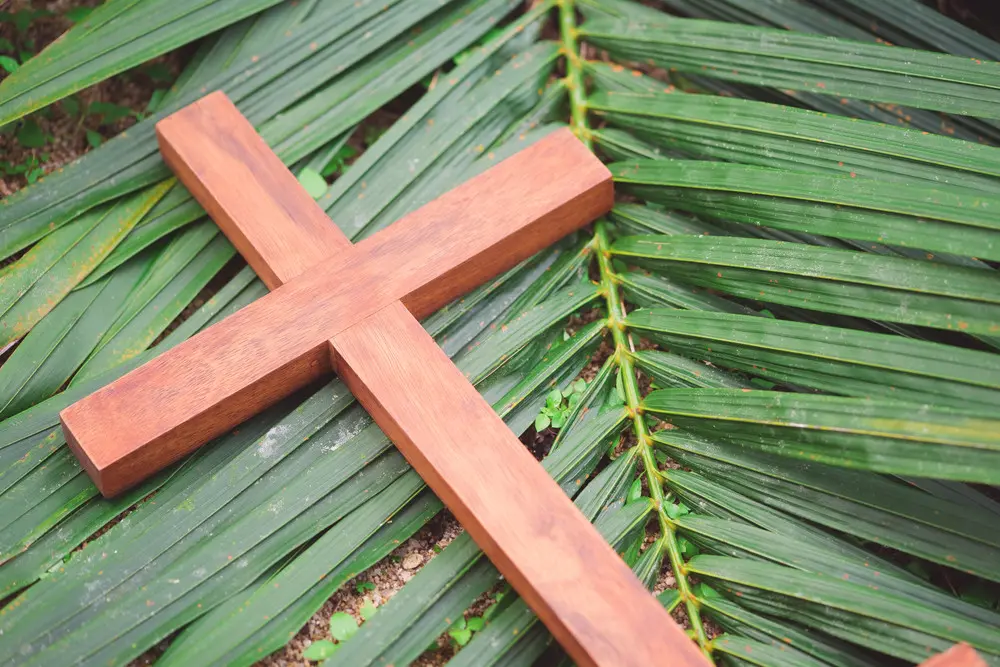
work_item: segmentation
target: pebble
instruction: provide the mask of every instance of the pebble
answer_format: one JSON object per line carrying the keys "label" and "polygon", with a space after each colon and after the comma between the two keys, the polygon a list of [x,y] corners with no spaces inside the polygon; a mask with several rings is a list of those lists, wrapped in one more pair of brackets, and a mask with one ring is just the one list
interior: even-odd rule
{"label": "pebble", "polygon": [[423,562],[423,556],[416,552],[412,552],[405,556],[402,562],[402,567],[406,570],[413,570],[419,567]]}

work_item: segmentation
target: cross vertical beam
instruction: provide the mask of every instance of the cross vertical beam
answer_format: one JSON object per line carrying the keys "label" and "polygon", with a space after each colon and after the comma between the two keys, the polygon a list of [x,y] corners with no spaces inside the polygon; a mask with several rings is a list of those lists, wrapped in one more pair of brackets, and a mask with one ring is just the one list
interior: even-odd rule
{"label": "cross vertical beam", "polygon": [[683,664],[663,646],[669,639],[694,651],[694,646],[655,600],[459,370],[398,301],[338,335],[334,340],[335,370],[382,429],[574,659],[581,665],[630,665]]}
{"label": "cross vertical beam", "polygon": [[[167,161],[274,292],[73,406],[61,415],[68,440],[106,490],[134,483],[152,467],[164,465],[284,394],[334,367],[358,399],[575,660],[582,665],[706,665],[704,657],[532,457],[415,319],[589,221],[611,206],[611,184],[606,169],[567,132],[558,132],[354,247],[340,233],[233,106],[220,94],[209,96],[160,123],[157,130]],[[123,410],[124,443],[103,452],[107,420],[119,414]],[[462,412],[461,421],[443,418],[454,409]]]}

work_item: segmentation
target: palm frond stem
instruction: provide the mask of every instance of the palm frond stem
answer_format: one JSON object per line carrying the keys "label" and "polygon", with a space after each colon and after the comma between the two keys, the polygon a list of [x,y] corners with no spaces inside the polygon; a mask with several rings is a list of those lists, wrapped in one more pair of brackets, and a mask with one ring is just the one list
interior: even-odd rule
{"label": "palm frond stem", "polygon": [[[666,514],[666,504],[670,500],[664,496],[662,479],[653,452],[653,442],[640,406],[641,402],[636,372],[630,352],[634,349],[628,336],[624,320],[626,313],[618,287],[619,281],[611,261],[610,244],[607,230],[603,221],[597,221],[593,245],[598,263],[602,293],[605,299],[608,312],[608,325],[614,345],[613,358],[618,365],[627,408],[636,438],[636,447],[642,464],[649,492],[654,504],[662,541],[665,545],[680,596],[683,600],[695,638],[702,650],[710,656],[710,648],[701,619],[699,604],[687,579],[685,566],[674,526]],[[661,548],[659,542],[649,548]]]}
{"label": "palm frond stem", "polygon": [[[605,299],[608,316],[607,323],[614,346],[613,360],[617,365],[621,376],[626,405],[636,439],[636,446],[659,524],[660,537],[649,549],[666,549],[680,596],[684,601],[689,620],[699,647],[710,657],[710,648],[700,616],[698,601],[692,592],[686,575],[677,535],[666,514],[665,506],[668,500],[664,495],[662,478],[653,453],[653,442],[641,410],[641,397],[635,368],[630,353],[634,351],[634,346],[625,326],[626,311],[618,287],[619,282],[611,261],[609,236],[603,220],[596,223],[591,246],[597,258],[602,293]],[[587,118],[587,103],[582,61],[577,40],[577,33],[575,0],[558,0],[560,37],[566,70],[565,82],[569,93],[570,119],[572,130],[588,148],[593,149]]]}
{"label": "palm frond stem", "polygon": [[564,79],[569,94],[572,131],[589,149],[593,149],[587,119],[587,106],[583,73],[583,64],[580,54],[577,39],[576,13],[575,0],[558,0],[560,36],[562,51],[565,58],[566,75]]}

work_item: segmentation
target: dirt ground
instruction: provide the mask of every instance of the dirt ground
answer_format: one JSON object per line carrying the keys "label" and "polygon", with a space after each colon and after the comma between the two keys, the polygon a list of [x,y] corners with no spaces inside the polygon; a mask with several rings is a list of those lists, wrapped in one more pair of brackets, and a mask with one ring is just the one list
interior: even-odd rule
{"label": "dirt ground", "polygon": [[[110,138],[137,122],[136,116],[130,116],[106,123],[99,113],[84,118],[72,113],[64,102],[58,102],[42,112],[31,117],[50,138],[44,147],[24,148],[12,133],[0,133],[0,159],[15,165],[34,159],[46,174],[91,149],[86,131],[94,132],[105,139]],[[75,95],[84,109],[95,103],[111,103],[128,108],[137,113],[144,112],[155,90],[168,85],[166,81],[157,82],[145,72],[154,71],[160,78],[168,73],[173,78],[178,74],[185,54],[183,50],[153,60],[136,71],[118,76],[81,91]],[[10,41],[16,48],[38,52],[73,25],[64,16],[68,9],[98,5],[100,0],[53,0],[46,2],[30,2],[24,0],[0,3],[4,11],[12,13],[28,9],[40,10],[51,14],[35,18],[26,32],[20,32],[9,22],[0,23],[0,38]],[[24,175],[1,175],[0,180],[0,196],[6,196],[28,184]],[[6,78],[7,72],[0,69],[0,79]]]}

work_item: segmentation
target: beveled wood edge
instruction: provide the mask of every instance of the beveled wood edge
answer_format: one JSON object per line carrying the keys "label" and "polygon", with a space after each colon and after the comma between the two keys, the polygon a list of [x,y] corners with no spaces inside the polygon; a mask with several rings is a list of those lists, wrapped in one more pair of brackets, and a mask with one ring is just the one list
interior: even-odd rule
{"label": "beveled wood edge", "polygon": [[965,642],[961,642],[956,644],[946,651],[938,654],[921,663],[920,667],[987,667],[987,664],[975,650],[975,649]]}

